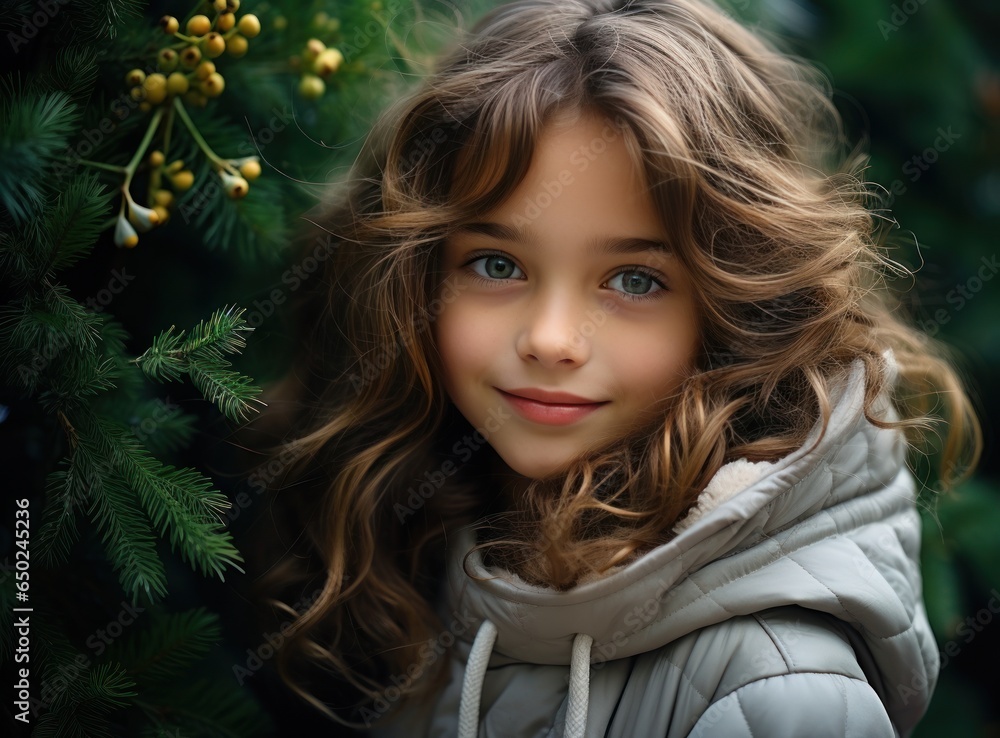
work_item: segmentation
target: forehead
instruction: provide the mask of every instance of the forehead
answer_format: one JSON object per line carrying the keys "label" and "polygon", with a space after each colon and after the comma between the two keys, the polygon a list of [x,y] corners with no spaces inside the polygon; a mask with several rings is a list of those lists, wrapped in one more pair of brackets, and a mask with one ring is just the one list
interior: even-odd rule
{"label": "forehead", "polygon": [[453,205],[482,211],[490,209],[530,173],[529,169],[554,168],[566,171],[554,173],[570,178],[598,158],[612,152],[622,158],[634,160],[631,167],[637,179],[636,186],[642,187],[643,154],[635,133],[622,117],[611,118],[595,107],[559,108],[539,112],[526,103],[525,108],[492,115],[483,114],[456,147],[448,181],[448,197]]}
{"label": "forehead", "polygon": [[[635,162],[622,131],[605,118],[592,114],[554,121],[543,128],[529,153],[524,153],[522,161],[515,161],[502,144],[489,151],[480,151],[469,159],[480,167],[478,172],[463,172],[461,189],[455,195],[467,205],[468,217],[456,225],[453,234],[474,234],[513,243],[528,244],[558,239],[581,243],[596,253],[632,253],[654,249],[667,250],[665,224],[645,180],[642,165]],[[483,201],[472,201],[468,193],[478,188]],[[506,181],[498,173],[504,168]]]}

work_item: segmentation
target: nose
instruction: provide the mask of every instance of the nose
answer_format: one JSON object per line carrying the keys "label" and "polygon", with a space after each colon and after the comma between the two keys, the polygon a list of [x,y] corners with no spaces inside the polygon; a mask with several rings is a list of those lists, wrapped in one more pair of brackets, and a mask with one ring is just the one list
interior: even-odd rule
{"label": "nose", "polygon": [[590,357],[592,346],[589,335],[584,332],[585,315],[578,302],[562,293],[543,296],[529,304],[518,336],[516,348],[519,356],[526,361],[536,361],[547,368],[579,366],[586,362]]}

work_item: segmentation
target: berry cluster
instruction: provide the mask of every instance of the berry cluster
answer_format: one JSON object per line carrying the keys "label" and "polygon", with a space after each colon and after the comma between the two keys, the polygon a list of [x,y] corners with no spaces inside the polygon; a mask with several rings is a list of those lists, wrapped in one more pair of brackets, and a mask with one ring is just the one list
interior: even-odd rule
{"label": "berry cluster", "polygon": [[132,98],[140,102],[140,108],[146,111],[172,97],[183,95],[186,103],[203,107],[209,98],[217,97],[224,91],[225,81],[212,60],[226,53],[237,58],[244,56],[249,48],[249,39],[258,36],[262,27],[258,18],[255,14],[244,14],[237,20],[236,13],[240,6],[240,0],[212,0],[211,7],[215,18],[202,14],[193,15],[186,23],[185,33],[181,33],[179,19],[168,15],[161,17],[159,24],[164,33],[178,41],[160,50],[157,57],[157,72],[147,75],[141,69],[133,69],[126,76]]}
{"label": "berry cluster", "polygon": [[297,57],[293,57],[291,61],[293,68],[298,68],[301,73],[301,77],[298,89],[300,95],[307,99],[317,99],[325,93],[325,80],[338,70],[344,62],[343,54],[336,48],[326,46],[320,39],[310,38],[307,43],[301,55]]}
{"label": "berry cluster", "polygon": [[[158,21],[162,31],[177,42],[158,50],[156,66],[158,71],[148,74],[141,69],[133,69],[126,74],[125,81],[141,110],[153,113],[145,135],[129,164],[123,167],[102,166],[123,172],[122,198],[114,239],[119,247],[133,247],[139,242],[138,234],[169,221],[177,195],[190,189],[194,183],[194,173],[180,160],[166,161],[174,119],[179,118],[201,150],[209,160],[227,195],[235,200],[243,197],[249,192],[249,183],[261,175],[259,159],[254,156],[231,159],[220,158],[209,146],[194,124],[182,103],[198,106],[206,105],[208,98],[218,97],[225,89],[225,80],[212,61],[225,53],[238,58],[247,54],[250,39],[260,35],[261,23],[256,15],[247,13],[237,18],[241,0],[206,0],[199,5],[206,12],[193,15],[187,20],[182,34],[179,19],[168,15]],[[149,171],[148,202],[144,205],[137,204],[130,191],[131,180],[141,163],[145,163]],[[153,151],[143,160],[146,151],[158,132],[162,141],[160,148]]]}

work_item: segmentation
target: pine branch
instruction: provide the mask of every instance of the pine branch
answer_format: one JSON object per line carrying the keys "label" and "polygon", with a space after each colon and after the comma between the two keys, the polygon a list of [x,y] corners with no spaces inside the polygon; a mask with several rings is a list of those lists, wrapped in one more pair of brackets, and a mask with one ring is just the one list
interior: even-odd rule
{"label": "pine branch", "polygon": [[221,637],[221,628],[218,616],[201,607],[178,613],[151,613],[149,626],[137,633],[132,633],[112,644],[108,649],[107,658],[122,663],[130,675],[143,683],[144,688],[156,681],[174,679],[181,670],[206,656],[211,648]]}
{"label": "pine branch", "polygon": [[97,63],[97,51],[89,46],[74,45],[61,47],[52,62],[40,71],[32,81],[31,88],[38,92],[53,91],[64,91],[75,103],[84,104],[89,98],[97,79],[98,68]]}
{"label": "pine branch", "polygon": [[92,368],[97,366],[97,340],[103,320],[97,315],[87,311],[69,295],[67,288],[59,284],[46,285],[41,296],[30,294],[19,304],[0,306],[0,374],[15,379],[30,394],[34,394],[42,383],[42,379],[59,372],[69,372],[69,367],[64,363],[73,360],[89,362]]}
{"label": "pine branch", "polygon": [[250,410],[258,410],[248,403],[254,401],[265,404],[255,398],[261,392],[261,388],[252,384],[253,379],[228,369],[229,363],[208,357],[195,357],[189,367],[189,374],[195,387],[228,418],[235,421],[246,419]]}
{"label": "pine branch", "polygon": [[49,260],[42,268],[58,271],[74,264],[89,253],[94,243],[105,227],[110,210],[111,199],[110,194],[98,180],[96,173],[87,171],[74,178],[46,215],[45,222],[45,244]]}
{"label": "pine branch", "polygon": [[151,601],[167,594],[166,573],[156,549],[155,537],[149,522],[137,503],[135,492],[131,490],[116,470],[105,462],[107,458],[99,441],[92,434],[92,423],[75,417],[74,424],[78,431],[79,443],[74,453],[77,467],[81,470],[76,480],[82,485],[82,489],[71,489],[66,492],[73,499],[80,499],[81,494],[91,501],[87,514],[94,522],[105,546],[107,556],[123,588],[134,602],[142,592]]}
{"label": "pine branch", "polygon": [[117,371],[111,359],[105,359],[98,364],[96,356],[89,354],[81,356],[72,355],[68,356],[69,364],[61,367],[62,371],[55,374],[51,381],[50,388],[39,394],[38,400],[42,407],[51,412],[67,411],[78,405],[85,398],[91,397],[115,387],[114,381],[117,377]]}
{"label": "pine branch", "polygon": [[92,434],[98,449],[114,470],[135,492],[154,527],[169,534],[172,551],[179,549],[183,560],[199,568],[204,575],[214,574],[223,579],[224,568],[231,566],[242,571],[236,562],[242,562],[242,557],[233,544],[231,535],[223,525],[220,513],[231,505],[223,494],[211,489],[211,481],[191,469],[180,469],[158,462],[127,430],[101,417],[85,417],[86,424],[79,434]]}
{"label": "pine branch", "polygon": [[180,349],[181,341],[184,335],[184,330],[177,335],[173,335],[175,326],[171,325],[166,331],[154,338],[152,346],[138,358],[134,360],[145,373],[152,379],[160,381],[177,380],[186,371],[187,361]]}
{"label": "pine branch", "polygon": [[80,538],[76,523],[75,507],[78,501],[74,494],[83,487],[78,479],[79,470],[76,463],[77,455],[73,454],[62,462],[65,468],[56,470],[50,473],[46,481],[46,506],[43,512],[35,549],[38,561],[45,567],[53,568],[65,563],[68,559],[71,546]]}
{"label": "pine branch", "polygon": [[140,17],[144,3],[140,0],[95,0],[84,4],[72,4],[66,9],[73,14],[71,21],[74,29],[89,42],[96,42],[108,39],[115,39],[130,19]]}
{"label": "pine branch", "polygon": [[207,322],[201,321],[195,326],[181,348],[184,353],[205,352],[213,356],[221,357],[221,353],[239,353],[246,345],[242,332],[251,332],[255,329],[248,326],[241,316],[246,310],[233,308],[224,308],[215,312]]}
{"label": "pine branch", "polygon": [[6,275],[13,289],[20,293],[27,291],[29,287],[37,282],[39,272],[38,263],[41,257],[40,219],[20,223],[15,226],[8,218],[4,218],[4,213],[0,212],[0,266]]}
{"label": "pine branch", "polygon": [[42,177],[46,163],[65,147],[79,116],[79,110],[64,92],[51,92],[40,95],[15,93],[10,85],[5,85],[11,92],[9,97],[4,89],[0,93],[0,120],[0,200],[16,222],[23,222],[39,211],[44,203],[44,184]]}
{"label": "pine branch", "polygon": [[60,701],[57,708],[42,716],[38,721],[32,735],[37,738],[60,738],[64,736],[85,736],[89,738],[113,738],[105,716],[109,713],[128,705],[137,694],[133,689],[136,685],[129,677],[122,665],[117,663],[108,663],[95,666],[77,690],[66,690],[67,698]]}
{"label": "pine branch", "polygon": [[230,363],[223,358],[223,353],[237,353],[246,345],[243,334],[253,331],[242,317],[245,310],[234,307],[217,310],[206,323],[202,320],[184,341],[184,332],[173,335],[174,325],[156,337],[151,348],[134,360],[148,376],[159,381],[178,378],[182,372],[188,373],[196,387],[231,420],[240,420],[245,418],[249,410],[256,410],[249,402],[265,403],[255,398],[262,389],[251,384],[252,379],[229,369]]}

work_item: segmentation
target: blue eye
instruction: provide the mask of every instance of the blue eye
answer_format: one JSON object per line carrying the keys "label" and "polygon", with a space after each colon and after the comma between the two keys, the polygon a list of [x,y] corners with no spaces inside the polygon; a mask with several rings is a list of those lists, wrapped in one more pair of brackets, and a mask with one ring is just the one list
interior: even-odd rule
{"label": "blue eye", "polygon": [[[510,258],[499,254],[480,256],[467,264],[476,274],[489,280],[504,280],[512,278],[518,279],[523,277],[523,273]],[[482,264],[482,270],[476,267]]]}
{"label": "blue eye", "polygon": [[[621,271],[606,284],[621,292],[626,299],[637,300],[652,299],[666,289],[652,273],[636,268],[630,268]],[[620,281],[621,289],[614,285]]]}

